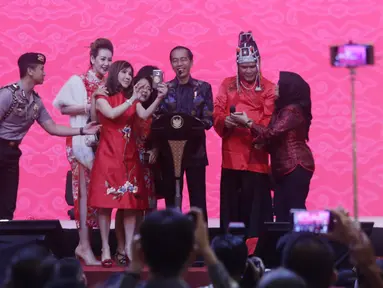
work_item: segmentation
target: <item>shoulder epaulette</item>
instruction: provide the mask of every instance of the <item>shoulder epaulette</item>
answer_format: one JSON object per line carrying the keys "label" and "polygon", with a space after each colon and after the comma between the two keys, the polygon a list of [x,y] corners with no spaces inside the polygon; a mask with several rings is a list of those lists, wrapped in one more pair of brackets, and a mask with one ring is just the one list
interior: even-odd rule
{"label": "shoulder epaulette", "polygon": [[16,106],[17,102],[16,95],[16,91],[20,89],[19,85],[16,83],[8,85],[4,87],[1,88],[6,88],[11,90],[12,94],[12,101],[10,106],[7,111],[0,119],[0,123],[4,121],[7,117],[9,117],[12,112]]}
{"label": "shoulder epaulette", "polygon": [[14,84],[10,84],[2,87],[0,89],[4,89],[5,88],[9,89],[13,92],[15,92],[20,89],[20,86],[16,83],[12,83]]}
{"label": "shoulder epaulette", "polygon": [[32,93],[34,97],[40,98],[39,94],[35,91],[33,90],[32,89]]}

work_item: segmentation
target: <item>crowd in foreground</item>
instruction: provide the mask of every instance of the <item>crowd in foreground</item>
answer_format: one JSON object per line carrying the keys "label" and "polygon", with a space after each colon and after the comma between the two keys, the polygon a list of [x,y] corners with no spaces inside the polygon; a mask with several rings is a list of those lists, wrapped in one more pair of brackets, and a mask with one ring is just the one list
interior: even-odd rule
{"label": "crowd in foreground", "polygon": [[[317,235],[309,233],[288,233],[279,240],[278,247],[282,247],[281,267],[270,271],[266,270],[261,259],[248,255],[248,250],[243,238],[229,234],[216,236],[210,244],[207,226],[201,210],[193,208],[189,214],[184,214],[172,209],[154,211],[146,217],[134,238],[131,249],[132,259],[125,272],[114,274],[103,283],[99,283],[99,287],[189,287],[182,277],[197,255],[203,256],[211,282],[209,286],[222,288],[237,287],[285,288],[292,287],[324,288],[333,287],[345,280],[335,269],[335,257],[328,240],[337,241],[349,247],[350,260],[354,265],[354,280],[350,283],[341,285],[344,287],[383,288],[381,262],[377,261],[371,244],[368,237],[343,209],[332,210],[335,221],[334,228],[331,233],[324,235]],[[79,261],[71,258],[57,259],[44,248],[39,246],[25,248],[17,253],[9,265],[4,288],[87,287],[87,281]],[[149,277],[145,282],[141,278],[141,273],[145,265],[149,268]]]}

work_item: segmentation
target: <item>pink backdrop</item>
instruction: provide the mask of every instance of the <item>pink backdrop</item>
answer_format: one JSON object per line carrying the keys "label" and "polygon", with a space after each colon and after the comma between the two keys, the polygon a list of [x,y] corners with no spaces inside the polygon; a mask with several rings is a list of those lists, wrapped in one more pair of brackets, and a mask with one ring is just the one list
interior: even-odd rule
{"label": "pink backdrop", "polygon": [[[222,79],[235,73],[235,48],[239,31],[252,29],[261,52],[264,77],[276,80],[279,70],[289,70],[301,73],[311,83],[314,115],[310,144],[314,152],[317,166],[309,198],[309,208],[323,208],[342,204],[348,209],[352,208],[352,179],[350,113],[350,87],[347,70],[330,68],[328,45],[344,43],[350,39],[363,43],[373,42],[376,46],[377,66],[358,70],[356,89],[357,97],[360,215],[383,215],[381,190],[383,185],[382,144],[382,74],[380,57],[383,44],[383,2],[378,0],[315,0],[262,0],[258,1],[210,0],[99,0],[95,1],[73,0],[24,0],[12,1],[0,0],[1,29],[0,34],[0,83],[6,84],[18,79],[17,56],[28,51],[40,51],[48,56],[46,83],[37,89],[55,120],[61,123],[67,123],[67,118],[61,116],[51,105],[54,96],[71,74],[83,72],[87,68],[89,43],[97,37],[108,37],[114,42],[116,54],[113,60],[126,59],[132,62],[137,69],[146,64],[154,64],[164,69],[166,78],[173,78],[168,59],[169,50],[176,45],[185,45],[191,48],[195,54],[194,77],[211,82],[215,93]],[[16,218],[53,218],[66,219],[67,206],[63,198],[66,173],[69,167],[65,156],[64,139],[49,136],[36,124],[22,143],[21,174]],[[207,172],[208,204],[209,216],[216,218],[219,212],[220,138],[211,130],[208,134],[208,147],[210,163]]]}

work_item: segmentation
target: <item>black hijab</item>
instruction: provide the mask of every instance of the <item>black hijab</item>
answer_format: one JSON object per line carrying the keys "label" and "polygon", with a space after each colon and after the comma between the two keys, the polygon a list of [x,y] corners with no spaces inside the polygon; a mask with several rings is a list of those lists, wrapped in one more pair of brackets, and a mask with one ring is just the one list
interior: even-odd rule
{"label": "black hijab", "polygon": [[306,138],[308,141],[309,137],[308,136],[312,118],[311,109],[311,98],[310,87],[308,83],[298,74],[291,72],[281,71],[278,83],[279,89],[279,96],[275,103],[275,108],[276,112],[289,105],[299,105],[301,109],[307,125],[307,134]]}

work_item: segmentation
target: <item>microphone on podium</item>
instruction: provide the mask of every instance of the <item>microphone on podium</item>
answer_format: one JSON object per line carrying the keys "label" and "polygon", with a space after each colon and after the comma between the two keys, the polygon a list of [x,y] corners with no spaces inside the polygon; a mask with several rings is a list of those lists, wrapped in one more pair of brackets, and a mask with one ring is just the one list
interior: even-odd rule
{"label": "microphone on podium", "polygon": [[236,112],[236,108],[233,104],[231,107],[230,105],[230,113],[232,114]]}

